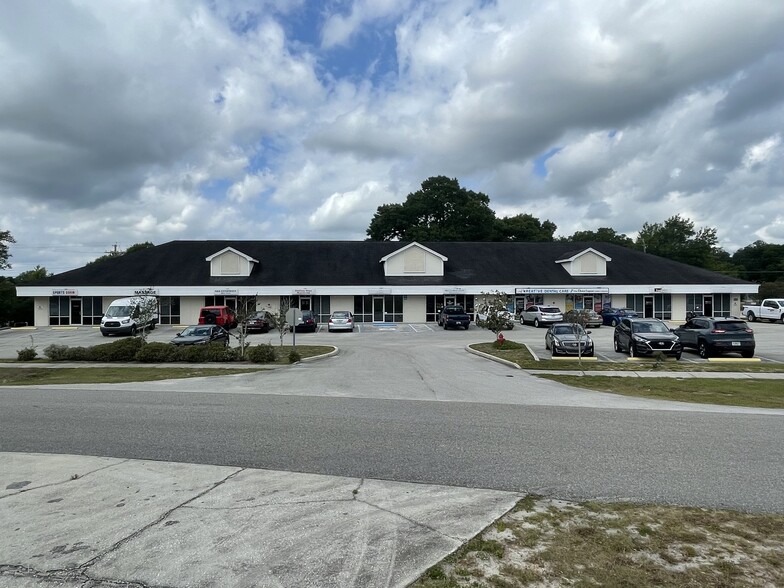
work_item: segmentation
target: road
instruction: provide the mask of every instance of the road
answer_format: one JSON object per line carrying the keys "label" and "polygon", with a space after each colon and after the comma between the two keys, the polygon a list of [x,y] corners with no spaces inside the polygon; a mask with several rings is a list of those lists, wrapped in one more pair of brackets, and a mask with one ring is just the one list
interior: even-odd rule
{"label": "road", "polygon": [[[0,389],[0,451],[65,453],[226,465],[531,492],[567,499],[622,499],[762,511],[784,511],[784,411],[710,407],[627,398],[566,388],[470,355],[463,350],[466,335],[378,333],[371,337],[344,335],[338,357],[259,374],[139,384]],[[319,334],[300,342],[319,342]]]}

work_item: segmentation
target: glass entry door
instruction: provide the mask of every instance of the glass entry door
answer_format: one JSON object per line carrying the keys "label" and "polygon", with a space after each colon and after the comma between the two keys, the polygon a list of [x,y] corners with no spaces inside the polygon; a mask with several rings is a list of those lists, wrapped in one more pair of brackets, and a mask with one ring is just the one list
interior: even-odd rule
{"label": "glass entry door", "polygon": [[70,325],[82,325],[82,298],[71,298],[70,301],[71,308],[70,315]]}
{"label": "glass entry door", "polygon": [[377,296],[373,298],[373,322],[384,322],[384,296]]}

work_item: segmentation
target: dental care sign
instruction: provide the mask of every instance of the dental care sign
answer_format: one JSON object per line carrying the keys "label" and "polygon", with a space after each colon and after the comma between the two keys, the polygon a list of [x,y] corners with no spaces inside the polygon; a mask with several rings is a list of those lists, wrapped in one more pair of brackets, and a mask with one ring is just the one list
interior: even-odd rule
{"label": "dental care sign", "polygon": [[609,289],[605,287],[585,288],[558,287],[554,288],[537,288],[515,288],[515,294],[584,294],[605,293],[609,293]]}

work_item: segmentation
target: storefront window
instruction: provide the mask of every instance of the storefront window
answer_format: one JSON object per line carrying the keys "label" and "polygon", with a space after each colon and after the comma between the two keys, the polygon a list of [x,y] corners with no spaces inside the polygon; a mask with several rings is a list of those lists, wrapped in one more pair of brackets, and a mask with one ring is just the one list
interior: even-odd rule
{"label": "storefront window", "polygon": [[180,297],[175,297],[163,296],[159,298],[160,312],[160,323],[163,324],[173,325],[180,324]]}
{"label": "storefront window", "polygon": [[52,296],[49,300],[49,324],[54,326],[61,325],[70,325],[70,297],[62,296]]}

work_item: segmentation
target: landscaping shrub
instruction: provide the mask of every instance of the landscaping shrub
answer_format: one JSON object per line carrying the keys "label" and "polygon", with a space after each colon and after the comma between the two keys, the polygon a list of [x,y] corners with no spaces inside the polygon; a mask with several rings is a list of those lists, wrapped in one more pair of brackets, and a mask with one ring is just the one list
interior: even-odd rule
{"label": "landscaping shrub", "polygon": [[160,342],[151,342],[141,347],[136,355],[136,360],[145,363],[160,363],[177,361],[179,358],[178,348],[172,344]]}
{"label": "landscaping shrub", "polygon": [[32,347],[27,347],[17,351],[18,355],[18,361],[31,361],[37,358],[37,351]]}
{"label": "landscaping shrub", "polygon": [[140,337],[128,337],[108,343],[97,345],[90,348],[90,360],[94,361],[111,362],[127,362],[134,361],[137,353],[142,346],[143,342]]}
{"label": "landscaping shrub", "polygon": [[274,347],[270,344],[261,344],[251,347],[246,350],[246,360],[256,363],[274,363],[276,360],[276,355]]}
{"label": "landscaping shrub", "polygon": [[289,364],[290,363],[295,363],[301,361],[301,356],[299,352],[295,349],[294,348],[289,352],[288,357]]}
{"label": "landscaping shrub", "polygon": [[68,346],[64,345],[52,344],[45,348],[43,352],[46,357],[53,361],[63,361],[67,360]]}
{"label": "landscaping shrub", "polygon": [[91,348],[78,346],[76,347],[66,347],[64,361],[91,361]]}
{"label": "landscaping shrub", "polygon": [[221,344],[210,344],[203,347],[206,347],[205,354],[205,361],[210,362],[230,362],[238,360],[238,351],[233,348],[225,346]]}
{"label": "landscaping shrub", "polygon": [[200,363],[205,361],[206,351],[207,345],[189,345],[187,346],[180,346],[176,348],[175,361],[194,363]]}

